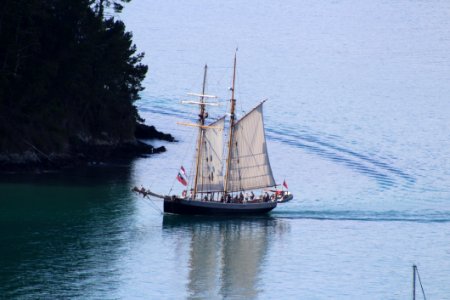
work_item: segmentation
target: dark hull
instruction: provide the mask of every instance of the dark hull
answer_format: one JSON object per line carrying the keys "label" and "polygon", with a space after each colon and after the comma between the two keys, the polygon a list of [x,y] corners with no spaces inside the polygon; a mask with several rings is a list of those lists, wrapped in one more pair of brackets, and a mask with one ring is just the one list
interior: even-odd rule
{"label": "dark hull", "polygon": [[166,197],[164,200],[164,212],[169,213],[185,215],[251,215],[264,214],[269,212],[277,206],[276,202],[246,203],[242,204],[234,203],[206,202],[200,201],[191,201],[178,198],[172,198]]}

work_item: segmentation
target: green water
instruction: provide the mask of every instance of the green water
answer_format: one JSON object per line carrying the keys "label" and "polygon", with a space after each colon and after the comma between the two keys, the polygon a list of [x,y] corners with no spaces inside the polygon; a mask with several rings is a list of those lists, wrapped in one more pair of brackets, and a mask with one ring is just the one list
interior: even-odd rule
{"label": "green water", "polygon": [[249,218],[186,217],[161,214],[162,203],[144,200],[130,191],[135,181],[143,181],[152,170],[149,166],[160,163],[162,156],[139,160],[129,166],[105,167],[32,175],[2,175],[0,187],[0,294],[7,299],[178,299],[182,298],[197,299],[265,299],[277,297],[294,299],[403,299],[411,294],[411,264],[418,263],[428,294],[442,300],[449,291],[446,276],[449,265],[448,239],[450,235],[448,220],[435,219],[426,215],[417,220],[407,215],[380,215],[374,212],[352,212],[339,211],[295,212],[301,201],[293,206],[280,206],[269,215]]}
{"label": "green water", "polygon": [[[3,175],[0,187],[0,240],[1,244],[0,257],[1,270],[0,275],[0,290],[2,295],[11,296],[28,296],[35,298],[54,296],[73,296],[85,294],[88,286],[101,284],[103,278],[108,278],[108,283],[115,277],[113,262],[124,246],[122,236],[127,229],[133,209],[130,200],[129,186],[127,182],[128,167],[103,168],[34,175]],[[95,280],[90,279],[95,275]]]}

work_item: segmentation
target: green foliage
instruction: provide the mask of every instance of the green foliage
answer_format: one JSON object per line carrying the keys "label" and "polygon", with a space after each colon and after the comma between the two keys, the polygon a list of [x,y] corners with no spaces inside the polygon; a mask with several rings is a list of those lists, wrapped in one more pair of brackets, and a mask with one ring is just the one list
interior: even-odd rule
{"label": "green foliage", "polygon": [[139,93],[143,88],[141,84],[147,71],[147,66],[140,64],[144,54],[136,52],[131,33],[126,32],[123,22],[99,14],[99,5],[112,7],[119,11],[126,0],[119,1],[101,0],[0,0],[0,152],[25,150],[32,144],[44,151],[59,151],[69,147],[71,142],[78,139],[117,142],[133,140],[135,124],[139,117],[133,102],[139,98]]}

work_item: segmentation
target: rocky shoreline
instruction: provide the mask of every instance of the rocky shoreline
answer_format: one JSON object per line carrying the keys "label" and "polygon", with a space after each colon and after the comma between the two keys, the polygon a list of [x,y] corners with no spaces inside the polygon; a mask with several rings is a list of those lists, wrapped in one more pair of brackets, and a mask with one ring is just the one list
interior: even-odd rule
{"label": "rocky shoreline", "polygon": [[0,172],[29,172],[47,170],[54,170],[85,165],[97,165],[103,163],[110,163],[128,161],[134,158],[165,152],[165,146],[155,147],[142,141],[143,140],[160,140],[170,142],[176,142],[173,136],[159,131],[153,126],[141,124],[136,124],[135,135],[135,139],[124,141],[115,141],[100,139],[86,139],[88,140],[77,139],[71,142],[67,150],[63,152],[59,152],[45,153],[30,143],[28,149],[20,153],[0,153]]}

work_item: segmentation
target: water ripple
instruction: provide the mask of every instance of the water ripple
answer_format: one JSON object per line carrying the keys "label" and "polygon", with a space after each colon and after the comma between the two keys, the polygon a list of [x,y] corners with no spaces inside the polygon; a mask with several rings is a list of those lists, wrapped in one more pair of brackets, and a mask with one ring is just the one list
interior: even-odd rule
{"label": "water ripple", "polygon": [[[409,188],[417,181],[414,177],[382,158],[374,155],[368,155],[338,144],[340,137],[334,134],[327,137],[327,134],[313,133],[305,129],[290,128],[272,122],[270,126],[266,126],[267,137],[272,140],[298,148],[302,149],[336,163],[341,164],[363,175],[375,180],[381,189],[388,189],[394,187],[401,186],[405,188]],[[138,107],[140,111],[172,116],[186,120],[186,115],[185,111],[176,108],[172,103],[178,103],[172,99],[158,99],[148,98],[141,101]],[[191,121],[196,121],[194,116]],[[151,106],[147,105],[151,102]]]}
{"label": "water ripple", "polygon": [[381,221],[398,221],[411,222],[434,223],[445,223],[450,222],[450,211],[417,211],[419,212],[411,211],[396,211],[392,210],[388,211],[370,211],[348,210],[319,210],[321,211],[313,210],[277,210],[272,213],[271,216],[276,218],[299,219],[335,220],[366,221],[380,222]]}
{"label": "water ripple", "polygon": [[276,126],[277,130],[271,127],[266,128],[269,138],[303,149],[332,161],[343,164],[360,173],[376,180],[380,187],[387,188],[398,185],[408,187],[415,183],[415,178],[396,167],[384,161],[379,157],[365,155],[353,150],[337,145],[335,141],[327,140],[324,135],[298,134],[293,130]]}

